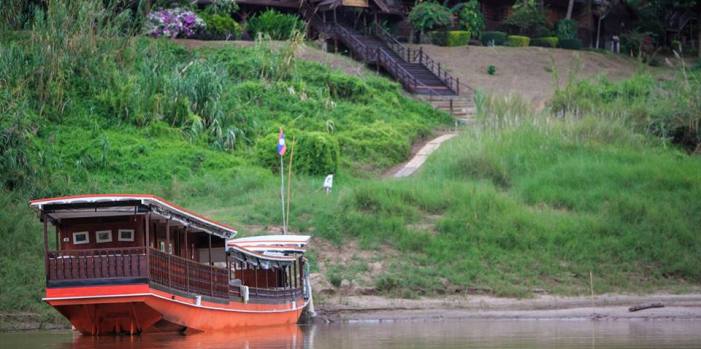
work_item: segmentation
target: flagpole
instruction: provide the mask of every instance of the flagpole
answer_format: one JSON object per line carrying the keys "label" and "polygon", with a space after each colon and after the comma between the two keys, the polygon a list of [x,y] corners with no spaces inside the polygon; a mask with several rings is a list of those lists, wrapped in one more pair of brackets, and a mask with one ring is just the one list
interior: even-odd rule
{"label": "flagpole", "polygon": [[293,161],[294,149],[297,140],[293,137],[290,149],[290,158],[288,166],[288,170],[287,193],[287,203],[285,218],[286,218],[286,222],[285,226],[289,226],[290,207],[291,203],[291,183],[292,185],[291,179],[293,166],[292,168]]}
{"label": "flagpole", "polygon": [[281,190],[280,192],[281,196],[281,200],[282,216],[283,226],[282,230],[283,236],[287,232],[285,216],[285,210],[284,189],[284,164],[283,157],[284,156],[280,155],[280,166],[281,186]]}

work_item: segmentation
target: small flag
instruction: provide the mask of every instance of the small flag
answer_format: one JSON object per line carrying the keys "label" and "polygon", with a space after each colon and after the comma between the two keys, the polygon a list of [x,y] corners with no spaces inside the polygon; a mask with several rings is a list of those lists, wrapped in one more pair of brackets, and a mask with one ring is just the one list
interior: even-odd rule
{"label": "small flag", "polygon": [[280,127],[279,137],[278,139],[277,152],[280,156],[284,156],[285,152],[286,152],[285,137],[283,130]]}

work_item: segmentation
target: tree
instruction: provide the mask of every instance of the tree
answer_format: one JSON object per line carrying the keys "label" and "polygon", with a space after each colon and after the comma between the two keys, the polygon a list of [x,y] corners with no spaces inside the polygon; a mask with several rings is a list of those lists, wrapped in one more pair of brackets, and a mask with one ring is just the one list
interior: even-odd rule
{"label": "tree", "polygon": [[478,0],[469,0],[462,8],[458,13],[458,17],[460,26],[464,29],[470,32],[472,37],[479,39],[481,32],[485,27],[485,20],[484,16],[480,10]]}
{"label": "tree", "polygon": [[450,25],[452,21],[452,14],[448,8],[434,1],[424,1],[414,6],[409,14],[409,21],[415,29],[419,30],[422,36],[426,32],[437,28],[446,27]]}
{"label": "tree", "polygon": [[572,19],[572,15],[574,6],[574,0],[569,0],[568,5],[566,16],[566,19]]}
{"label": "tree", "polygon": [[701,45],[701,0],[624,0],[628,5],[635,10],[639,19],[637,30],[643,32],[650,32],[654,36],[658,38],[664,38],[667,27],[666,19],[676,12],[685,11],[696,11],[697,15],[698,31],[698,37],[700,47]]}
{"label": "tree", "polygon": [[546,27],[548,26],[544,11],[539,7],[535,0],[518,0],[512,7],[513,11],[505,21],[504,23],[509,26],[514,27],[518,29],[518,34],[527,35],[535,33],[540,28]]}

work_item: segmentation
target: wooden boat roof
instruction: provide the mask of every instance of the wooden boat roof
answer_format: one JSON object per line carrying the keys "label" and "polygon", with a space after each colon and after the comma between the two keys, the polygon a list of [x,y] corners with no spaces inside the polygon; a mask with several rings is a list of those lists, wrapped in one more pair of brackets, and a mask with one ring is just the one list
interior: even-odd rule
{"label": "wooden boat roof", "polygon": [[133,214],[144,214],[148,211],[155,213],[167,219],[171,219],[185,226],[227,239],[232,238],[237,232],[233,227],[210,219],[186,209],[157,196],[148,194],[86,194],[38,199],[30,201],[30,207],[40,215],[45,215],[55,221],[72,218],[117,216]]}
{"label": "wooden boat roof", "polygon": [[275,265],[291,263],[296,259],[298,254],[304,253],[306,249],[306,245],[310,239],[310,236],[300,235],[267,235],[227,240],[226,245],[226,250],[241,261],[251,263],[255,265],[263,265],[265,269],[267,264],[271,264]]}
{"label": "wooden boat roof", "polygon": [[306,235],[264,235],[262,236],[257,236],[232,239],[227,241],[227,246],[232,245],[244,248],[247,250],[255,252],[274,252],[287,253],[291,252],[296,253],[304,253],[307,245],[311,237]]}

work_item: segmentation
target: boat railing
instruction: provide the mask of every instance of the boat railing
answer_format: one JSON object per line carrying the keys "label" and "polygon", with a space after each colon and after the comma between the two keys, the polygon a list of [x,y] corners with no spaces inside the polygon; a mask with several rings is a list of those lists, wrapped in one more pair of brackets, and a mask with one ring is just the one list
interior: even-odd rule
{"label": "boat railing", "polygon": [[302,290],[299,288],[257,288],[249,287],[249,297],[252,299],[297,299],[302,297]]}
{"label": "boat railing", "polygon": [[151,248],[149,251],[149,261],[150,281],[172,289],[200,295],[221,298],[229,298],[228,274],[226,269],[224,269],[200,263],[196,261],[170,254]]}
{"label": "boat railing", "polygon": [[147,256],[145,247],[131,247],[125,248],[87,249],[74,250],[47,251],[47,282],[61,282],[97,279],[138,278],[144,278],[148,276]]}
{"label": "boat railing", "polygon": [[[94,281],[100,279],[108,282],[127,279],[138,280],[185,293],[224,299],[237,298],[241,297],[240,286],[229,286],[229,276],[227,270],[164,252],[153,248],[139,247],[114,248],[48,251],[47,256],[48,261],[47,284],[57,286],[67,283]],[[261,288],[249,287],[249,299],[254,300],[268,301],[297,299],[302,297],[302,288]]]}

